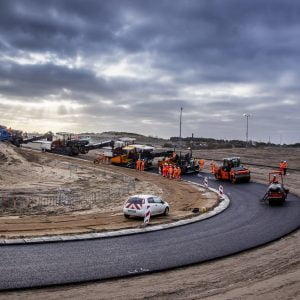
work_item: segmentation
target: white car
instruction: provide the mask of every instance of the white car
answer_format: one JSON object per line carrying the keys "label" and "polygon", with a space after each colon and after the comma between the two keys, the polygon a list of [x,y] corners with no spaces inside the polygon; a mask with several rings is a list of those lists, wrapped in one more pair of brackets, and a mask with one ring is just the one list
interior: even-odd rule
{"label": "white car", "polygon": [[126,201],[124,205],[123,212],[125,217],[128,218],[131,216],[138,217],[144,217],[145,213],[145,210],[148,204],[150,206],[151,216],[158,215],[168,215],[169,213],[169,204],[165,201],[160,198],[160,197],[153,195],[143,194],[141,195],[134,195],[129,197]]}

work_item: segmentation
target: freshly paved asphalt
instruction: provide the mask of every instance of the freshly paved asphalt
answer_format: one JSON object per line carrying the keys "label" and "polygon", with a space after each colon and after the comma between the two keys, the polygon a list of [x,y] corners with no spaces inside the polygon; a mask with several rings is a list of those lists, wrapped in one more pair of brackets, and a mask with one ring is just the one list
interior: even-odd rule
{"label": "freshly paved asphalt", "polygon": [[[103,279],[162,270],[193,264],[236,253],[277,239],[299,228],[300,222],[300,199],[292,194],[288,195],[288,201],[282,206],[270,207],[259,202],[266,190],[266,186],[254,183],[232,185],[228,183],[223,183],[225,193],[229,194],[231,201],[229,208],[217,216],[200,222],[161,231],[119,237],[93,240],[23,245],[0,245],[0,290],[53,285],[80,282]],[[204,179],[190,174],[186,179],[197,182],[202,183]],[[210,180],[210,186],[217,188],[220,183]]]}

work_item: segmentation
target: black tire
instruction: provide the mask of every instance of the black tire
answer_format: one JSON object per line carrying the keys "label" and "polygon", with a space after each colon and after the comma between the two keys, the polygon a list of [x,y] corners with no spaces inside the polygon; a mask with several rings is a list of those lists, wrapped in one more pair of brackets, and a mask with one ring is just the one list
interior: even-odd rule
{"label": "black tire", "polygon": [[250,182],[250,175],[249,178],[248,177],[245,181],[246,183]]}
{"label": "black tire", "polygon": [[163,215],[166,216],[169,214],[169,207],[166,207],[164,211]]}
{"label": "black tire", "polygon": [[131,218],[130,217],[129,215],[125,214],[124,213],[124,217],[127,219]]}

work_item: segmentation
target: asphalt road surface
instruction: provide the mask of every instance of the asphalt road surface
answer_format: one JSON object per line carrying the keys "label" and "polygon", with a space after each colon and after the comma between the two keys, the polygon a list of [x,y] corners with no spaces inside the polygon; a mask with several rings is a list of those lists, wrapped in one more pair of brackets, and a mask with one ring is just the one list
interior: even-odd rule
{"label": "asphalt road surface", "polygon": [[[281,237],[299,228],[300,222],[300,199],[292,194],[288,195],[288,201],[282,206],[270,206],[260,203],[259,199],[263,196],[266,190],[266,186],[256,183],[238,184],[223,183],[224,191],[231,199],[231,203],[228,209],[216,216],[206,220],[172,229],[120,237],[94,240],[22,245],[0,245],[0,289],[10,289],[36,287],[80,282],[104,279],[158,271],[197,263],[232,254],[261,245]],[[193,175],[186,175],[185,179],[202,183],[204,178]],[[210,186],[217,188],[220,183],[210,179]]]}

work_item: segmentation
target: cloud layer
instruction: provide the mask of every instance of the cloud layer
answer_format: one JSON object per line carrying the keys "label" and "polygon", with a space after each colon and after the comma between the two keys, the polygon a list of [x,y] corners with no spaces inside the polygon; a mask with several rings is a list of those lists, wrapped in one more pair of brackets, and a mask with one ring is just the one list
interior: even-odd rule
{"label": "cloud layer", "polygon": [[179,108],[184,107],[183,122],[183,136],[189,135],[222,138],[245,138],[245,112],[251,114],[249,122],[249,135],[251,139],[267,141],[270,135],[272,141],[289,143],[299,142],[300,122],[299,52],[300,46],[300,4],[296,1],[257,0],[199,1],[164,1],[136,0],[70,1],[66,0],[48,1],[21,1],[7,0],[0,3],[0,123],[30,131],[65,130],[77,132],[84,131],[124,130],[165,137],[179,135]]}

